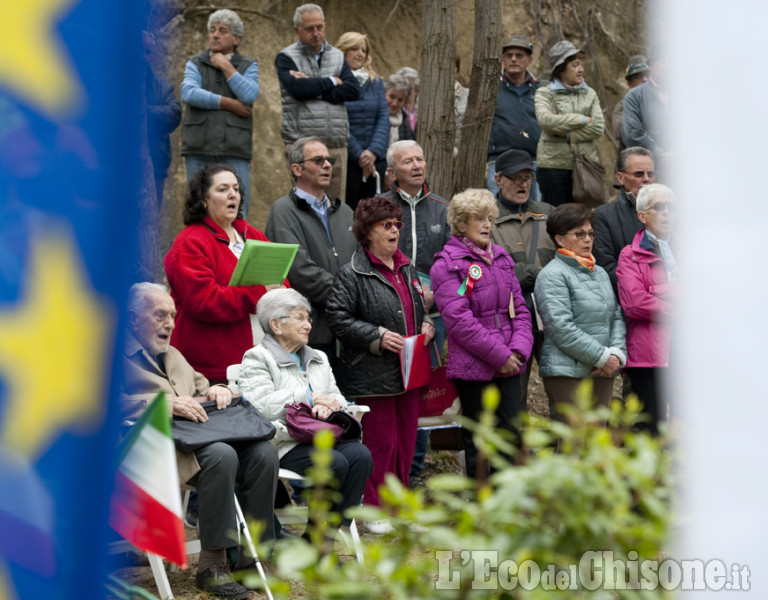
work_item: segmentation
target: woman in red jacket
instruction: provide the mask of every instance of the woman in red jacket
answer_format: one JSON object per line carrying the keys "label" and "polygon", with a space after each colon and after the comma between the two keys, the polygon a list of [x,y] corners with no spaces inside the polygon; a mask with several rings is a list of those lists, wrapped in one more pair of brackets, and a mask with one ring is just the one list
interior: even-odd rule
{"label": "woman in red jacket", "polygon": [[635,236],[632,244],[625,247],[619,255],[617,271],[619,298],[624,311],[627,328],[627,363],[625,371],[650,420],[644,427],[655,433],[659,422],[666,418],[667,406],[661,381],[669,366],[670,336],[669,319],[672,313],[674,298],[677,294],[677,264],[670,245],[673,222],[675,196],[671,189],[661,184],[652,184],[641,187],[636,203],[638,218],[644,226]]}
{"label": "woman in red jacket", "polygon": [[281,286],[275,285],[228,286],[229,281],[247,239],[268,241],[262,232],[247,224],[242,216],[240,183],[233,168],[224,164],[210,164],[201,168],[189,181],[184,210],[184,228],[175,239],[164,261],[168,280],[177,309],[176,326],[170,341],[197,371],[201,372],[213,383],[226,382],[226,370],[229,365],[240,363],[244,353],[254,345],[254,326],[258,335],[261,331],[255,316],[257,301],[269,290]]}

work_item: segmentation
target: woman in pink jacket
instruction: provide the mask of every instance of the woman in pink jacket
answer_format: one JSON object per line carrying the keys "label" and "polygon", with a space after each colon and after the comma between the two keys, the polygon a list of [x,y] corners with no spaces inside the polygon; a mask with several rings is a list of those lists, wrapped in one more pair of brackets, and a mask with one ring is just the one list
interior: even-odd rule
{"label": "woman in pink jacket", "polygon": [[[496,385],[500,392],[500,401],[496,410],[497,426],[515,432],[512,420],[525,408],[519,375],[524,372],[531,353],[533,342],[531,318],[514,271],[514,262],[506,250],[490,242],[490,233],[499,209],[495,197],[486,189],[469,189],[454,196],[450,202],[447,218],[453,234],[441,252],[437,253],[430,274],[435,301],[445,322],[448,341],[447,375],[456,385],[464,416],[475,420],[482,411],[482,391],[490,385]],[[463,435],[466,453],[467,475],[485,477],[485,473],[477,474],[477,452],[470,432],[465,429]]]}
{"label": "woman in pink jacket", "polygon": [[627,329],[627,362],[625,373],[629,376],[633,390],[643,404],[649,420],[641,426],[657,434],[658,422],[666,418],[667,404],[662,383],[669,366],[670,332],[669,318],[672,314],[673,300],[677,293],[677,265],[670,243],[673,223],[675,196],[671,189],[661,184],[651,184],[641,188],[636,203],[638,218],[644,226],[635,236],[631,245],[625,247],[619,255],[617,271],[619,298],[624,311]]}

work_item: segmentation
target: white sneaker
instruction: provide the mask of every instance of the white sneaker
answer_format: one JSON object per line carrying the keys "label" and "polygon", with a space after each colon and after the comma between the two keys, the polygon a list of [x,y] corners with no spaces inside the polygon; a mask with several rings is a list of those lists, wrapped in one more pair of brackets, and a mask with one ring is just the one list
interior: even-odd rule
{"label": "white sneaker", "polygon": [[384,519],[375,521],[365,522],[364,526],[366,530],[370,533],[377,535],[383,535],[394,531],[394,528],[391,524],[389,520]]}

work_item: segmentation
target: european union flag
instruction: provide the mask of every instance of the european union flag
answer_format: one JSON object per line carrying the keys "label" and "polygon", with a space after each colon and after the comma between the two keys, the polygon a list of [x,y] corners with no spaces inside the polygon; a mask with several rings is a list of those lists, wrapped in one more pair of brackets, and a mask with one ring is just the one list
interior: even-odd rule
{"label": "european union flag", "polygon": [[114,371],[118,360],[121,304],[135,268],[141,119],[141,3],[94,0],[22,0],[0,4],[0,598],[94,598],[103,596],[102,578],[109,493],[112,484],[116,424]]}

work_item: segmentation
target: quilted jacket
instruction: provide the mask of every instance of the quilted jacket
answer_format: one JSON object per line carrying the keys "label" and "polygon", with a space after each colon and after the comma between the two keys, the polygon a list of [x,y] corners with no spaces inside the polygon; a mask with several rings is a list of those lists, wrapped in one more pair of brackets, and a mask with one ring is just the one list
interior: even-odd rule
{"label": "quilted jacket", "polygon": [[602,367],[613,353],[624,367],[626,361],[625,327],[620,306],[614,294],[608,275],[603,268],[595,264],[594,271],[578,264],[576,259],[557,253],[554,259],[545,266],[539,274],[535,283],[534,296],[544,327],[545,338],[542,350],[539,371],[542,376],[587,377],[593,369]]}
{"label": "quilted jacket", "polygon": [[[504,376],[497,372],[507,361],[513,350],[517,351],[527,360],[531,353],[533,342],[531,318],[514,271],[514,262],[504,248],[494,244],[492,264],[488,265],[476,257],[456,236],[452,236],[441,252],[437,254],[430,275],[436,303],[445,322],[448,341],[447,377],[474,381],[489,381],[496,376]],[[457,292],[468,275],[469,266],[477,263],[482,269],[482,277],[475,281],[471,296],[467,293],[460,296]],[[514,307],[514,317],[510,319],[510,299]]]}

